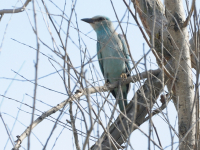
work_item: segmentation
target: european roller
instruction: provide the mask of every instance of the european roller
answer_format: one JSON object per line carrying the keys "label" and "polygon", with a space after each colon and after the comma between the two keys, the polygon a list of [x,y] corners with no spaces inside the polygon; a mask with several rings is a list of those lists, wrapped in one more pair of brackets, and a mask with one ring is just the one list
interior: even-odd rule
{"label": "european roller", "polygon": [[[97,35],[97,54],[100,68],[103,75],[106,83],[112,83],[118,81],[122,78],[128,78],[126,77],[131,75],[130,74],[129,54],[128,50],[124,37],[116,32],[110,19],[106,17],[102,16],[94,16],[96,17],[82,19],[82,22],[83,21],[90,24],[95,31]],[[126,85],[121,86],[121,91],[120,93],[117,87],[115,89],[111,91],[112,95],[116,98],[119,94],[118,104],[121,111],[124,111],[124,105],[126,108],[127,102],[127,95],[129,90],[130,84],[126,84]]]}

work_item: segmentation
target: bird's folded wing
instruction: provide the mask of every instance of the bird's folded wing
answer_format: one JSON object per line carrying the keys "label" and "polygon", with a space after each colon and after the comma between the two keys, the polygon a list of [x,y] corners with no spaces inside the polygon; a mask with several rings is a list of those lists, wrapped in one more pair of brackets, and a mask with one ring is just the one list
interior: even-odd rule
{"label": "bird's folded wing", "polygon": [[118,36],[122,43],[123,49],[123,53],[126,59],[125,61],[127,69],[130,71],[131,70],[129,62],[130,58],[130,56],[126,42],[124,36],[120,34],[118,34]]}

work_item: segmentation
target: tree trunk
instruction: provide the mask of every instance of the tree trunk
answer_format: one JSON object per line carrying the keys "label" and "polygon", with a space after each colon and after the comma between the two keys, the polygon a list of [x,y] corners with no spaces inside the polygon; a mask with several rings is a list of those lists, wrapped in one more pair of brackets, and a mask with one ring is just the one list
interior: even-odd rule
{"label": "tree trunk", "polygon": [[[194,89],[192,80],[191,63],[188,34],[187,27],[182,28],[180,27],[185,19],[183,10],[182,1],[174,0],[165,0],[166,8],[171,8],[165,10],[160,0],[132,0],[133,3],[139,15],[141,21],[148,36],[154,41],[153,45],[156,52],[159,56],[163,56],[166,61],[172,60],[171,69],[169,66],[167,67],[174,79],[171,79],[167,86],[170,93],[174,95],[172,98],[174,102],[175,106],[178,111],[179,125],[180,145],[180,149],[193,149],[195,142],[195,125],[190,131],[188,135],[187,132],[191,126],[195,123],[195,108],[193,103],[194,101]],[[113,137],[120,145],[127,140],[122,140],[121,134],[119,133],[124,133],[124,130],[121,126],[120,131],[116,128],[117,127],[113,128],[113,124],[109,129],[110,133]],[[104,132],[101,139],[102,143],[101,148],[105,149],[109,149],[110,147],[109,141],[107,137]],[[141,105],[136,107],[132,106],[132,113],[135,112],[139,115]],[[99,146],[96,145],[91,148],[95,149]],[[162,64],[159,64],[162,69],[163,62],[159,62]],[[136,123],[139,127],[140,123],[136,120]],[[122,125],[118,120],[118,126]],[[133,110],[137,107],[137,111]],[[145,110],[147,115],[147,110],[143,109],[143,111]],[[124,123],[126,130],[126,123]],[[165,16],[167,11],[167,17]],[[124,139],[128,137],[124,136]],[[129,113],[126,114],[129,115]],[[144,117],[141,118],[144,119]],[[117,121],[114,122],[117,123]],[[181,141],[184,140],[184,142]]]}
{"label": "tree trunk", "polygon": [[[175,79],[174,84],[175,88],[176,96],[176,100],[178,103],[178,118],[179,138],[180,146],[179,146],[181,150],[184,149],[184,150],[189,149],[194,149],[195,141],[195,127],[186,135],[187,132],[190,128],[195,122],[196,116],[195,118],[196,112],[195,114],[194,99],[194,88],[192,78],[191,63],[189,45],[189,39],[187,27],[183,27],[183,24],[185,20],[184,10],[183,8],[182,1],[180,0],[165,0],[166,11],[166,15],[169,22],[168,26],[168,30],[173,40],[171,43],[172,50],[171,51],[172,57],[173,64],[172,62],[172,67],[175,68],[174,71],[174,75]],[[185,137],[185,139],[181,138]]]}

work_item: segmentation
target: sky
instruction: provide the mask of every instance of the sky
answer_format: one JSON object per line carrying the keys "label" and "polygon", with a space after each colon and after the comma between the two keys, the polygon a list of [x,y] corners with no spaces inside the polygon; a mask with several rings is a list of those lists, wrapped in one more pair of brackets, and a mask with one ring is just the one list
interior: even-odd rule
{"label": "sky", "polygon": [[[8,130],[12,131],[11,138],[15,141],[17,135],[21,135],[31,121],[32,106],[34,87],[36,52],[36,37],[33,31],[34,24],[33,15],[33,7],[31,2],[23,13],[11,14],[5,14],[0,22],[0,94],[13,99],[4,98],[0,95],[0,111]],[[68,23],[65,19],[69,18],[72,6],[76,5],[72,17],[72,22],[69,31],[69,37],[67,41],[67,51],[75,68],[80,71],[81,60],[84,58],[84,52],[86,52],[86,61],[93,57],[92,63],[88,63],[84,68],[85,76],[92,84],[96,86],[104,84],[102,75],[97,61],[96,52],[96,33],[92,30],[91,26],[86,23],[81,21],[82,18],[89,18],[98,15],[103,15],[108,17],[112,20],[115,27],[118,26],[117,20],[110,1],[106,0],[101,1],[95,0],[78,0],[75,2],[70,0],[66,0],[66,5],[64,0],[46,0],[45,4],[51,15],[56,27],[62,22],[61,37],[65,42]],[[68,97],[62,80],[56,70],[62,70],[63,61],[50,50],[56,47],[62,50],[58,37],[47,15],[41,1],[36,1],[36,7],[38,34],[41,40],[40,45],[39,65],[38,69],[39,85],[37,89],[37,99],[36,103],[35,120],[43,112],[60,103]],[[124,17],[122,26],[126,34],[127,38],[134,61],[138,61],[143,55],[149,48],[132,17],[127,11],[123,1],[117,0],[113,1],[119,19]],[[57,150],[72,149],[76,149],[74,143],[70,126],[65,120],[70,120],[68,112],[69,106],[65,109],[66,113],[61,116],[61,122],[55,130],[47,146],[47,150],[53,149]],[[54,125],[53,118],[49,117],[33,129],[33,134],[31,134],[31,150],[42,149],[47,140]],[[168,126],[161,115],[153,117],[154,124],[159,134],[162,145],[165,149],[171,149],[170,131]],[[138,130],[132,133],[130,140],[134,149],[139,150],[147,149],[148,145],[148,138]],[[0,149],[12,149],[12,144],[8,139],[5,127],[0,118]],[[170,102],[167,108],[169,119],[172,126],[177,130],[177,114],[172,102]],[[11,9],[22,5],[20,0],[0,0],[0,9]],[[149,64],[148,69],[158,69],[154,56],[150,53],[147,57]],[[128,100],[132,99],[134,91],[140,86],[136,83],[131,85],[131,90],[128,96]],[[71,86],[73,94],[79,87],[74,86],[76,81],[73,77],[75,75],[72,71]],[[84,118],[79,118],[76,125],[79,130],[84,131],[84,123],[80,120]],[[96,129],[92,133],[93,136],[101,135],[103,130],[96,124]],[[104,101],[97,95],[93,94],[91,97],[101,104]],[[148,134],[148,122],[141,125],[141,129]],[[87,104],[83,96],[79,102],[83,107],[87,109]],[[27,149],[27,137],[22,144],[22,149]],[[84,138],[79,136],[80,146],[84,142]],[[110,114],[110,109],[106,105],[105,110],[108,115]],[[64,7],[65,7],[65,13],[63,21],[61,18]],[[145,69],[142,63],[139,67],[141,72]],[[57,118],[59,114],[58,112],[51,116]],[[76,112],[76,105],[73,105],[74,115]],[[174,141],[177,142],[177,138],[173,132]],[[109,120],[102,115],[105,123]],[[80,111],[77,111],[77,117],[81,116]],[[154,134],[152,137],[156,142],[158,142]],[[200,3],[198,0],[197,6],[199,10]],[[121,33],[119,26],[116,32]],[[56,44],[52,42],[52,34]],[[91,139],[90,146],[94,143]],[[151,144],[152,148],[158,149]],[[130,8],[134,11],[132,4]],[[80,32],[76,31],[78,27]],[[54,58],[57,62],[52,61]],[[127,19],[129,23],[127,27]],[[99,134],[97,130],[99,127]]]}

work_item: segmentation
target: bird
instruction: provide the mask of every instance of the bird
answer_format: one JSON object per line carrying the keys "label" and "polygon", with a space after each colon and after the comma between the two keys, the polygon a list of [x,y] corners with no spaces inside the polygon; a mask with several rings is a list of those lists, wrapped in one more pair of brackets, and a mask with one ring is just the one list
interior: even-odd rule
{"label": "bird", "polygon": [[[83,21],[90,24],[96,33],[97,35],[97,55],[100,68],[101,71],[104,77],[106,84],[112,83],[121,80],[119,79],[124,79],[130,76],[130,70],[131,72],[129,60],[130,58],[128,50],[128,47],[126,43],[125,38],[123,35],[119,34],[115,31],[114,27],[111,21],[108,17],[102,16],[93,16],[95,17],[80,19]],[[127,105],[127,95],[129,91],[130,87],[130,83],[125,85],[121,86],[122,92],[119,93],[118,106],[119,104],[120,111],[124,112],[125,108]],[[118,89],[119,87],[112,90],[110,91],[115,98],[116,99],[118,95],[119,90]]]}

